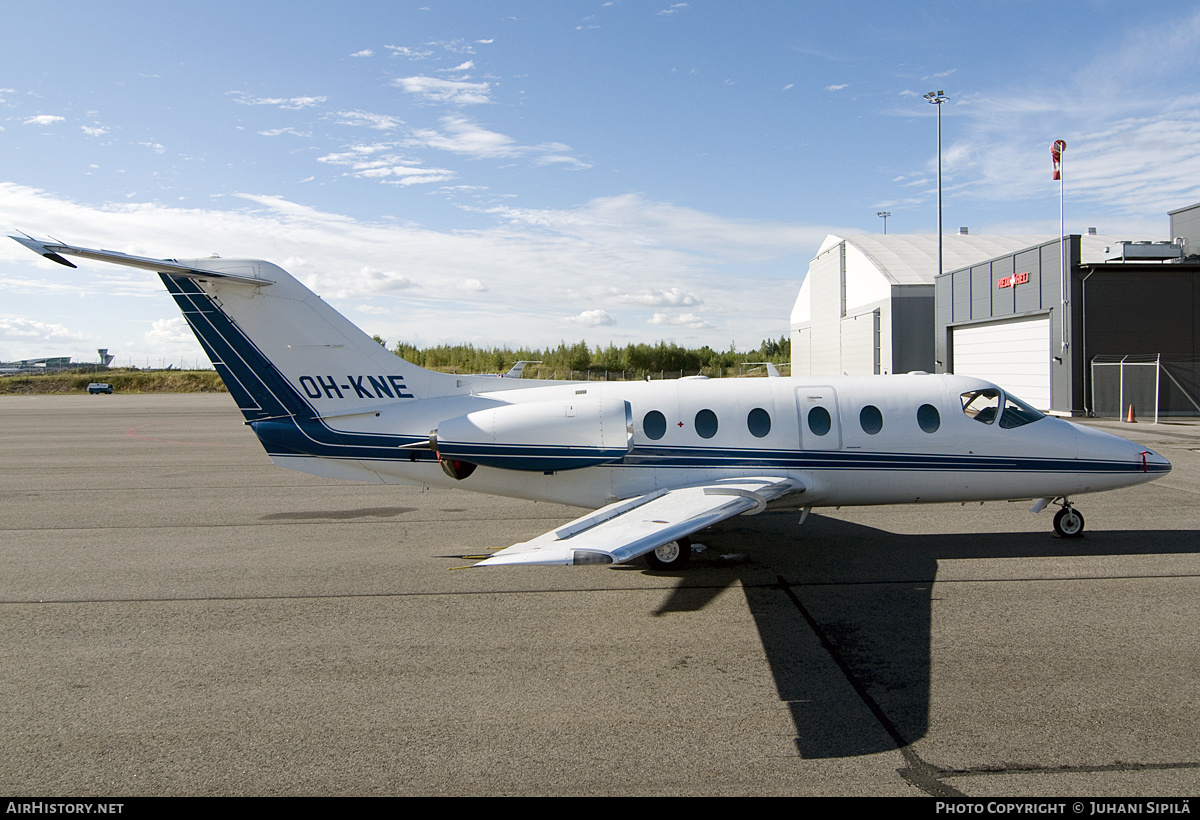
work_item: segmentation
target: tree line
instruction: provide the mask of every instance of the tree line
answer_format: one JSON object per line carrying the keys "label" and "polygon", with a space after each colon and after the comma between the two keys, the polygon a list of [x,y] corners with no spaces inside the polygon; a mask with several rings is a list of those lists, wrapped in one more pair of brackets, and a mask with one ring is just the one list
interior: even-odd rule
{"label": "tree line", "polygon": [[[570,345],[563,341],[555,348],[540,349],[499,347],[476,347],[472,344],[444,345],[422,348],[403,341],[390,349],[405,360],[429,369],[460,373],[505,373],[518,361],[541,361],[538,365],[527,365],[525,375],[532,378],[578,378],[581,373],[599,374],[602,370],[612,378],[654,378],[684,375],[732,376],[745,375],[754,369],[749,363],[770,362],[777,365],[787,365],[790,361],[790,340],[784,335],[777,340],[767,338],[754,350],[738,352],[732,343],[728,351],[716,351],[710,347],[686,348],[671,342],[628,344],[621,348],[612,343],[605,347],[592,347],[582,340]],[[374,339],[386,348],[388,343],[377,335]]]}

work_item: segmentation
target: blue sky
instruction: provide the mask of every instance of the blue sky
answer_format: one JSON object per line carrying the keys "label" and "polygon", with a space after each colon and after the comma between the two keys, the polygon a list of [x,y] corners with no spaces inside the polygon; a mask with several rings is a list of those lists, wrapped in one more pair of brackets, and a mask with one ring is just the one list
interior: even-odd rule
{"label": "blue sky", "polygon": [[[1200,7],[1174,2],[799,3],[795,2],[436,2],[283,3],[47,2],[5,8],[6,42],[0,64],[0,219],[6,229],[154,257],[246,256],[270,259],[301,278],[364,329],[394,342],[532,345],[656,341],[746,349],[786,333],[789,312],[808,262],[827,233],[879,233],[878,210],[891,210],[888,232],[933,233],[936,227],[935,109],[921,95],[942,88],[946,231],[1054,234],[1058,226],[1058,187],[1051,180],[1049,143],[1066,139],[1066,230],[1123,238],[1167,238],[1167,211],[1200,201]],[[155,277],[93,262],[73,271],[47,263],[7,239],[0,247],[0,360],[53,354],[94,361],[97,346],[142,365],[196,359],[199,349]]]}

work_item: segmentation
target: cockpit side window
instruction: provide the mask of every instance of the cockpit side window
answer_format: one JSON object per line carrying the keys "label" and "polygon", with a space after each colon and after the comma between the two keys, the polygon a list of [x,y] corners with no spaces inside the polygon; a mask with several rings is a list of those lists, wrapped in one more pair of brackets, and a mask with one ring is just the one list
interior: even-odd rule
{"label": "cockpit side window", "polygon": [[1001,403],[1001,392],[996,389],[982,389],[984,390],[971,391],[961,394],[963,412],[967,417],[984,424],[992,424],[999,414]]}

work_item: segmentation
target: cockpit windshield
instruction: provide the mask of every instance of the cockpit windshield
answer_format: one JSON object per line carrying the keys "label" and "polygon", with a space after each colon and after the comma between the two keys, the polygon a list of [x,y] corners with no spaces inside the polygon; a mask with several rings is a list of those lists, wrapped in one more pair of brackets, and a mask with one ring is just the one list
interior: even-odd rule
{"label": "cockpit windshield", "polygon": [[1007,429],[1012,429],[1045,418],[1042,413],[1013,396],[994,388],[987,388],[961,394],[963,412],[967,417],[984,424],[993,424],[999,416],[999,427]]}

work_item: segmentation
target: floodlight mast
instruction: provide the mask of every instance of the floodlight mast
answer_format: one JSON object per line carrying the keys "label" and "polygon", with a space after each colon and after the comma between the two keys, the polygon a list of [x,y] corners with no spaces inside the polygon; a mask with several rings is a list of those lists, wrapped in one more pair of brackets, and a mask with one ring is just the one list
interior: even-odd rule
{"label": "floodlight mast", "polygon": [[949,99],[942,90],[928,92],[924,95],[924,99],[937,107],[937,170],[938,184],[937,207],[938,276],[943,273],[943,260],[942,237],[943,232],[942,215],[942,159],[941,136],[941,105]]}

